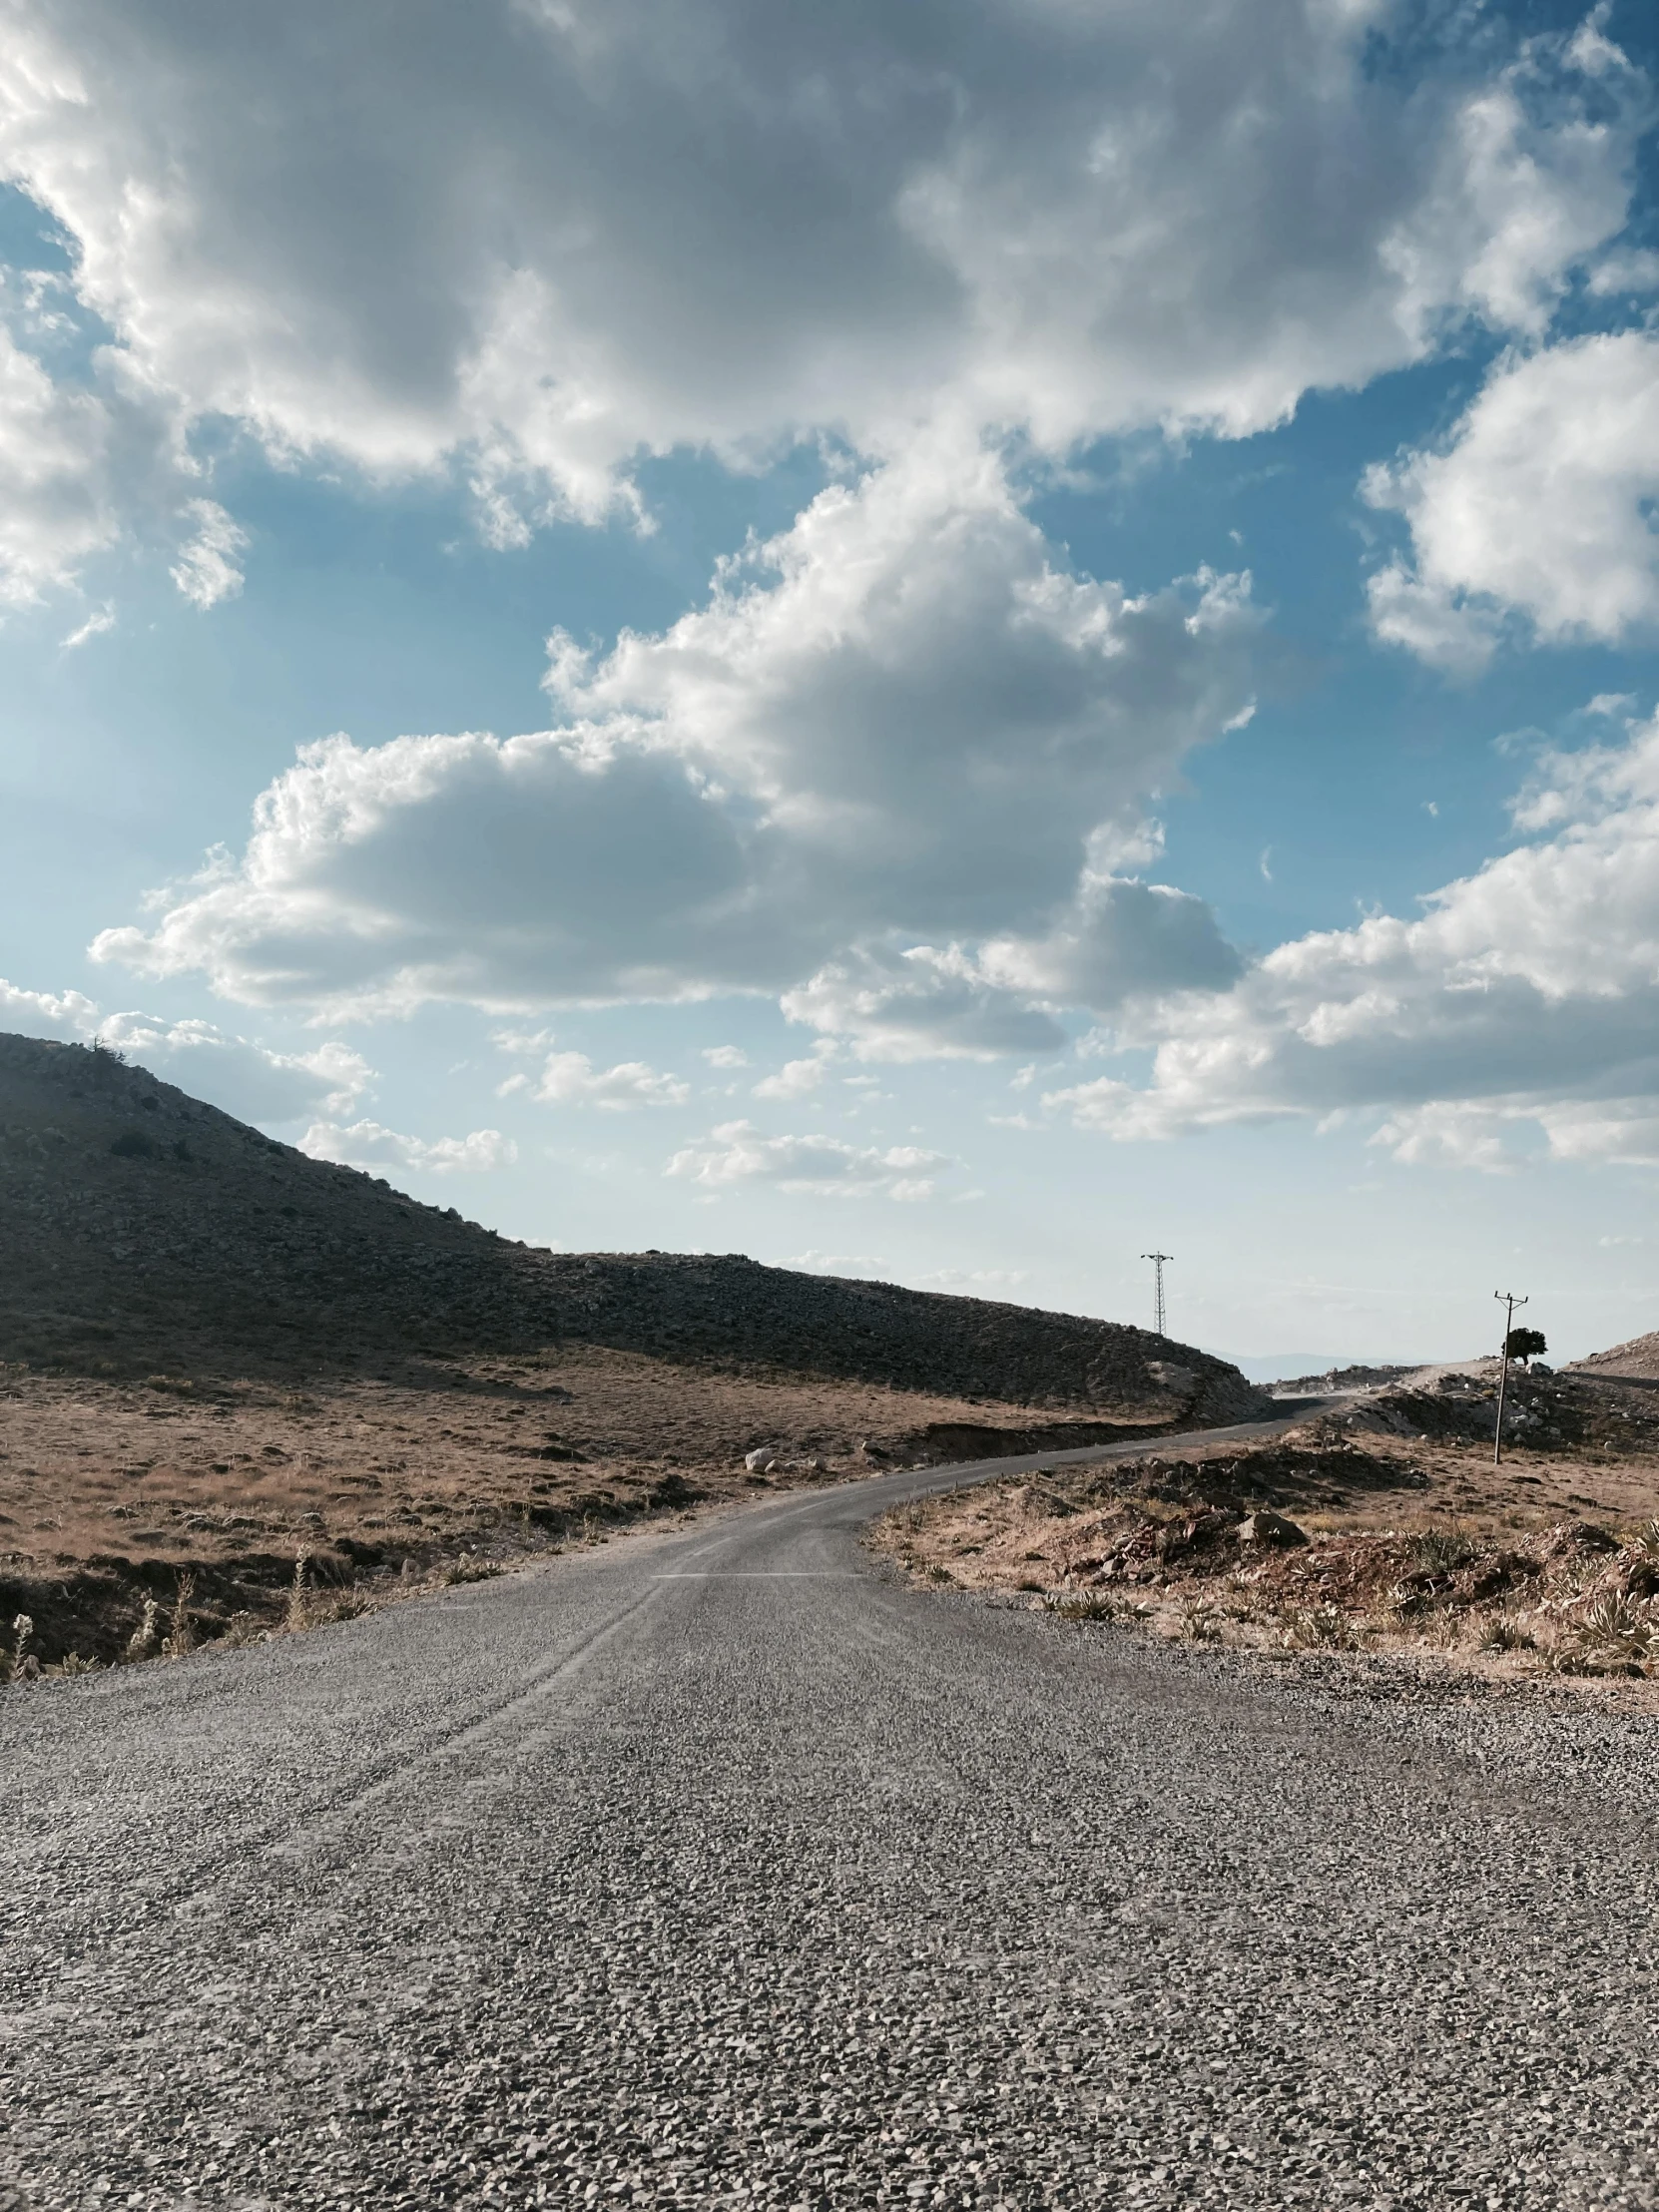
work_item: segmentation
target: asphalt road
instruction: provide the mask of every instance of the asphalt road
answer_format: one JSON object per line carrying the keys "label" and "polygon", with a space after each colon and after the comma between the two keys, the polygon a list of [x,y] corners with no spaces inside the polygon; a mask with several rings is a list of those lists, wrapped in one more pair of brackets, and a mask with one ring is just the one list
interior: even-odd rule
{"label": "asphalt road", "polygon": [[272,1646],[0,1693],[0,2203],[10,2207],[863,2206],[1651,2206],[1659,2203],[1656,1729],[1649,1721],[1360,1695],[1337,1671],[1281,1670],[896,1584],[865,1561],[855,1531],[874,1510],[941,1477],[900,1476],[789,1498],[703,1526],[654,1533]]}

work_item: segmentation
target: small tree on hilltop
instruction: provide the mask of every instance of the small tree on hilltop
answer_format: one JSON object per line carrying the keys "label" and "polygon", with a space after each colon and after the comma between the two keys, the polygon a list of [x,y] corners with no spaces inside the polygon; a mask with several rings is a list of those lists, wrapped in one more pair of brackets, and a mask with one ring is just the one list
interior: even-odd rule
{"label": "small tree on hilltop", "polygon": [[1533,1357],[1539,1357],[1547,1353],[1547,1343],[1542,1333],[1534,1329],[1522,1327],[1510,1331],[1505,1342],[1505,1353],[1508,1358],[1528,1365]]}

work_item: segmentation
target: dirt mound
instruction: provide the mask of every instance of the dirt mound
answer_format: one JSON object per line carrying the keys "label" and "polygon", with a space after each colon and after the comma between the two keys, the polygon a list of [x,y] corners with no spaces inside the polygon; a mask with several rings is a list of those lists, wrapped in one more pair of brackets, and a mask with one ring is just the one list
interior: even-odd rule
{"label": "dirt mound", "polygon": [[739,1255],[559,1255],[518,1245],[350,1169],[314,1161],[102,1050],[0,1035],[0,1232],[8,1260],[0,1296],[0,1358],[93,1375],[346,1373],[383,1360],[590,1344],[723,1371],[836,1378],[1006,1404],[1154,1421],[1227,1421],[1266,1412],[1268,1402],[1232,1366],[1128,1326],[763,1267]]}

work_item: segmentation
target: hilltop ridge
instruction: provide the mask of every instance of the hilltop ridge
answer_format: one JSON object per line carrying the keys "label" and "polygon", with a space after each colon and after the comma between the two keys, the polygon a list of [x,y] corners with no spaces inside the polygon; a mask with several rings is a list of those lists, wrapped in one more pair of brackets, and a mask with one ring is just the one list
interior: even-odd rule
{"label": "hilltop ridge", "polygon": [[9,1261],[0,1300],[0,1359],[110,1376],[165,1370],[313,1374],[394,1359],[591,1344],[704,1367],[840,1379],[1045,1410],[1139,1418],[1240,1419],[1262,1410],[1264,1397],[1227,1362],[1123,1324],[763,1266],[740,1255],[562,1254],[518,1244],[352,1169],[313,1160],[106,1051],[0,1034],[0,1229]]}

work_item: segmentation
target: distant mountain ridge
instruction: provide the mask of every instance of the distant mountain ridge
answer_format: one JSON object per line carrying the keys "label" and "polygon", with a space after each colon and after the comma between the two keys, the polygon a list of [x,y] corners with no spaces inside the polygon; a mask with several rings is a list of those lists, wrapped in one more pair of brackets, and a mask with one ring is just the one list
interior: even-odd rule
{"label": "distant mountain ridge", "polygon": [[220,1371],[299,1373],[480,1349],[514,1352],[582,1342],[697,1364],[868,1381],[1043,1409],[1215,1422],[1252,1417],[1267,1405],[1231,1364],[1123,1324],[762,1266],[740,1255],[557,1254],[516,1244],[356,1171],[315,1161],[98,1049],[0,1034],[0,1234],[7,1259],[0,1291],[0,1358],[105,1373]]}

